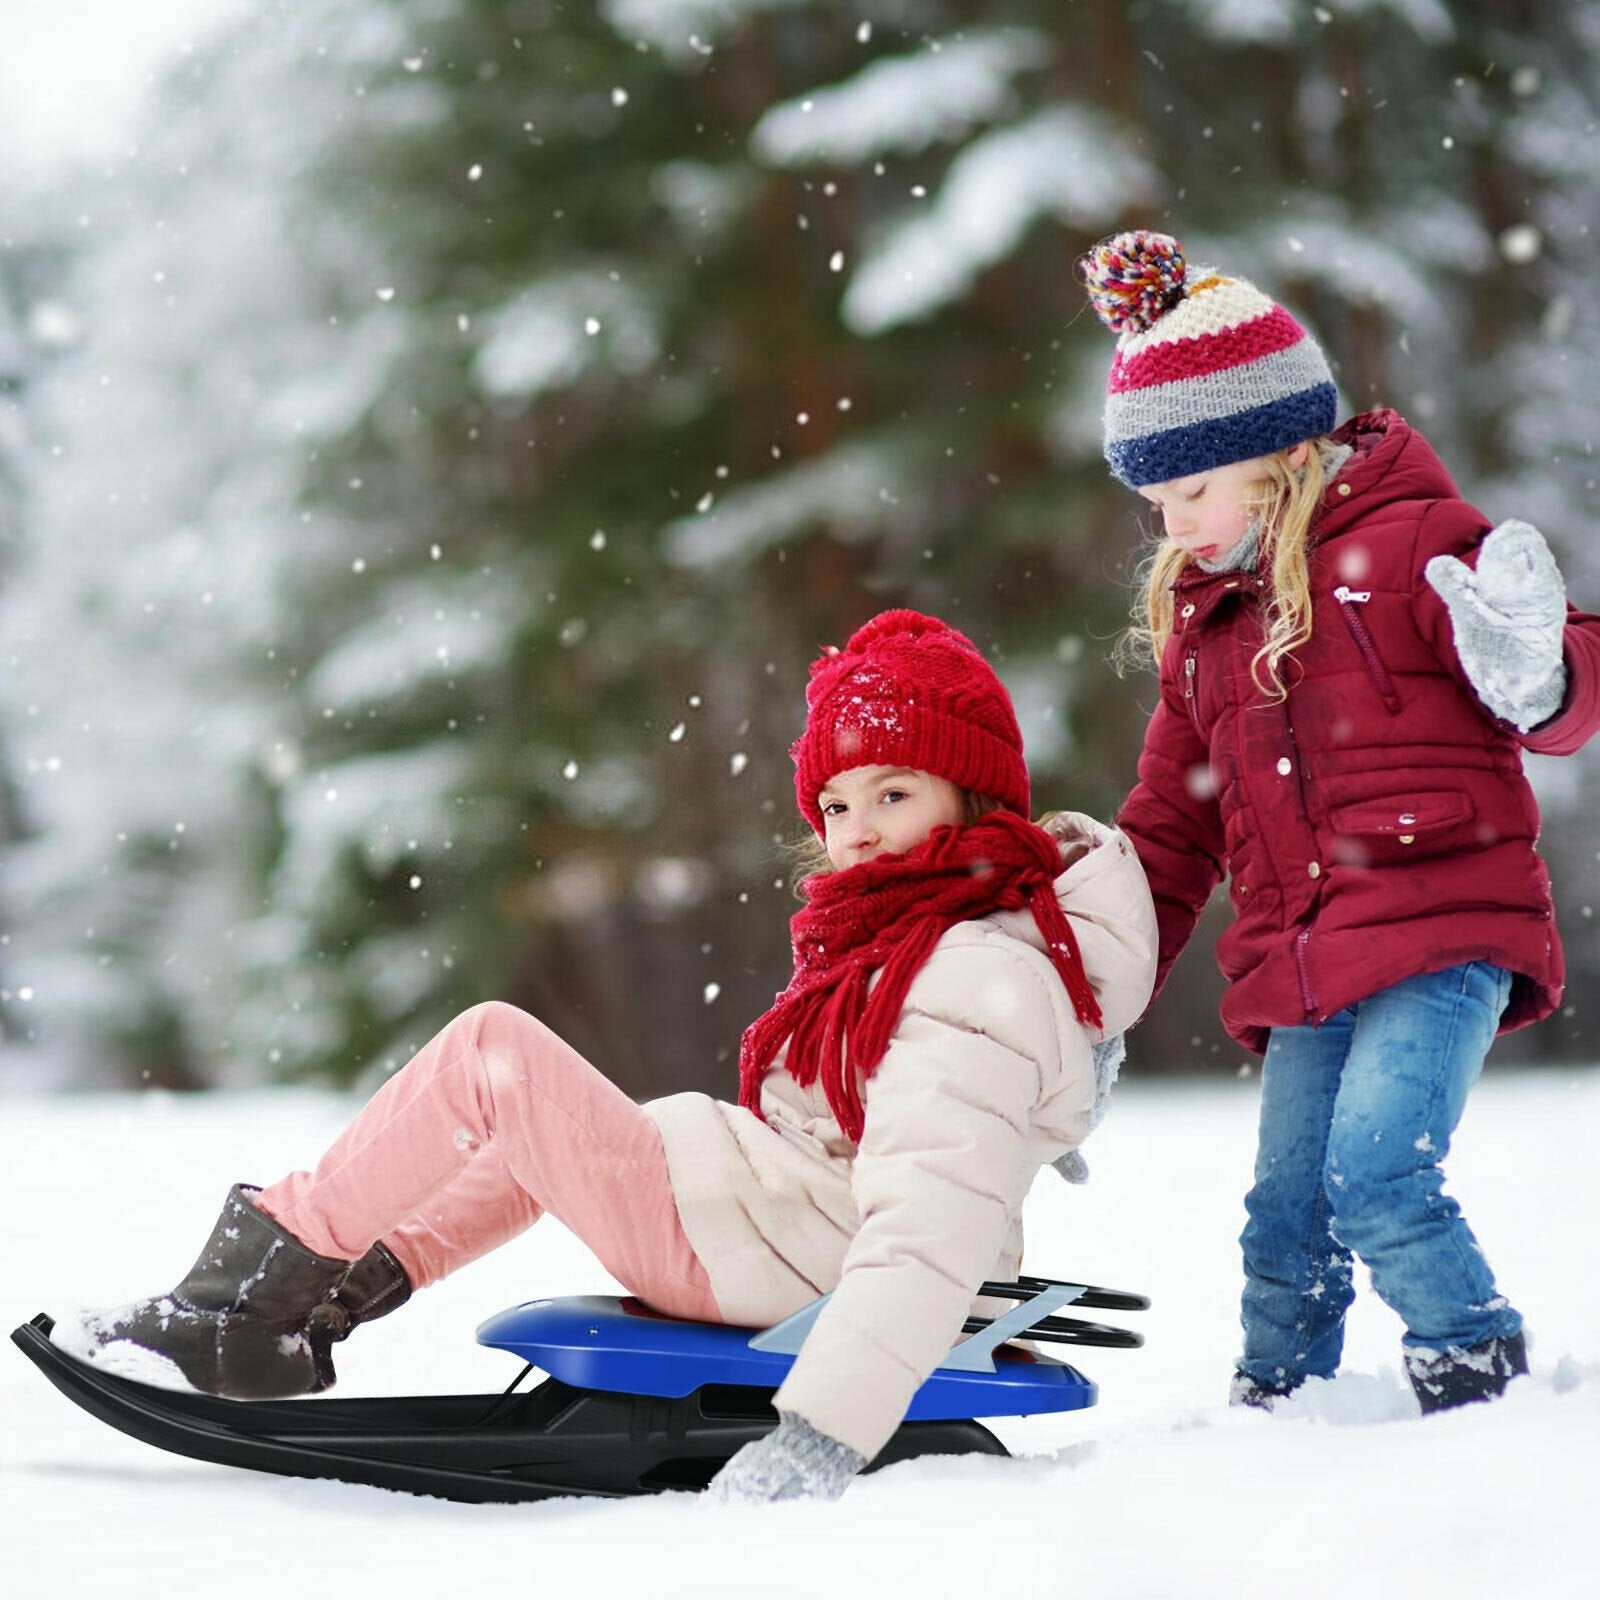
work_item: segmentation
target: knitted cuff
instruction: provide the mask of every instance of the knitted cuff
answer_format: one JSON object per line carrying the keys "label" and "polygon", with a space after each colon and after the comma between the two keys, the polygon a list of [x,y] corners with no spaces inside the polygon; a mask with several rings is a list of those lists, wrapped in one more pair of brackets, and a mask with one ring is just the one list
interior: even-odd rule
{"label": "knitted cuff", "polygon": [[1503,696],[1501,706],[1490,706],[1499,715],[1511,723],[1522,733],[1527,733],[1555,716],[1565,700],[1567,687],[1567,673],[1564,663],[1557,666],[1553,673],[1540,684],[1519,694]]}
{"label": "knitted cuff", "polygon": [[764,1438],[747,1445],[737,1452],[713,1479],[706,1493],[714,1502],[757,1504],[808,1498],[837,1501],[867,1461],[860,1453],[817,1429],[795,1412],[779,1411],[780,1425]]}

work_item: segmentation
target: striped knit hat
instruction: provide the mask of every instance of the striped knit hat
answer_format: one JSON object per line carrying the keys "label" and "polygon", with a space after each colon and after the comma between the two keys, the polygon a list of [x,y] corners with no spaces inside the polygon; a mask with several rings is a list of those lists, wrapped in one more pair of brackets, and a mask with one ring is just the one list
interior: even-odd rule
{"label": "striped knit hat", "polygon": [[1336,419],[1336,391],[1328,364],[1316,342],[1291,314],[1246,280],[1187,265],[1178,242],[1166,234],[1142,230],[1117,234],[1091,250],[1082,267],[1089,298],[1100,319],[1119,337],[1104,410],[1104,453],[1114,475],[1131,488],[1161,483],[1274,452],[1332,430]]}
{"label": "striped knit hat", "polygon": [[932,773],[1027,818],[1031,789],[1013,704],[1003,684],[971,640],[940,620],[909,610],[889,610],[864,623],[841,649],[831,646],[812,664],[807,691],[808,716],[805,731],[792,747],[798,808],[816,833],[825,831],[817,797],[826,783],[841,772],[862,766],[897,765]]}

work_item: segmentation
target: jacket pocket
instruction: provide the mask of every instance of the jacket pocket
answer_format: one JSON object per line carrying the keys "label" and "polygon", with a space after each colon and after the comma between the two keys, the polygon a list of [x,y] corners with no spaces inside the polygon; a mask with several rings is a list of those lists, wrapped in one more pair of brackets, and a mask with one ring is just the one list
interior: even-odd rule
{"label": "jacket pocket", "polygon": [[1462,848],[1476,812],[1470,796],[1459,791],[1429,791],[1367,799],[1333,808],[1328,817],[1334,833],[1333,858],[1345,865],[1362,866],[1385,865],[1427,858]]}

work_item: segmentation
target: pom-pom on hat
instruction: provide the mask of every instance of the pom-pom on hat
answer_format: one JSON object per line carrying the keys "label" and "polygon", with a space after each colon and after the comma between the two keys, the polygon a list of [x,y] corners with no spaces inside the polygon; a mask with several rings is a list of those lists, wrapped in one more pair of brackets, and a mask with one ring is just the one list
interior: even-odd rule
{"label": "pom-pom on hat", "polygon": [[798,807],[815,832],[825,831],[817,795],[836,774],[862,766],[896,765],[932,773],[1027,818],[1031,791],[1015,712],[1006,688],[970,639],[943,622],[910,610],[890,610],[877,615],[854,633],[842,650],[831,646],[811,666],[807,693],[808,717],[805,732],[792,746]]}
{"label": "pom-pom on hat", "polygon": [[1333,429],[1337,408],[1336,389],[1325,356],[1308,332],[1288,311],[1246,280],[1188,265],[1177,241],[1166,234],[1139,230],[1116,235],[1093,248],[1081,266],[1093,310],[1119,338],[1110,373],[1104,417],[1104,453],[1115,477],[1135,489],[1275,452]]}

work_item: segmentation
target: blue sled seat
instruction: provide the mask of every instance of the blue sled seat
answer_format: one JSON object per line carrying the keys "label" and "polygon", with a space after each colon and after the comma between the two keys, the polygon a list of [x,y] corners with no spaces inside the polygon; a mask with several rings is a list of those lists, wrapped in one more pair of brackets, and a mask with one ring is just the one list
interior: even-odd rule
{"label": "blue sled seat", "polygon": [[[492,1316],[477,1329],[478,1343],[505,1350],[573,1388],[679,1399],[711,1384],[775,1390],[785,1379],[800,1346],[828,1295],[766,1330],[670,1319],[631,1297],[581,1296],[531,1301]],[[970,1337],[958,1343],[913,1396],[905,1421],[938,1421],[1070,1411],[1096,1404],[1098,1387],[1067,1362],[1002,1345],[1005,1340],[1036,1335],[1081,1343],[1137,1345],[1138,1335],[1048,1316],[1057,1307],[1075,1301],[1137,1309],[1149,1303],[1141,1297],[1042,1280],[1021,1280],[1030,1286],[1024,1303],[991,1322],[969,1322]],[[1012,1289],[1018,1285],[985,1285],[983,1291]],[[1059,1331],[1092,1330],[1105,1337]]]}

